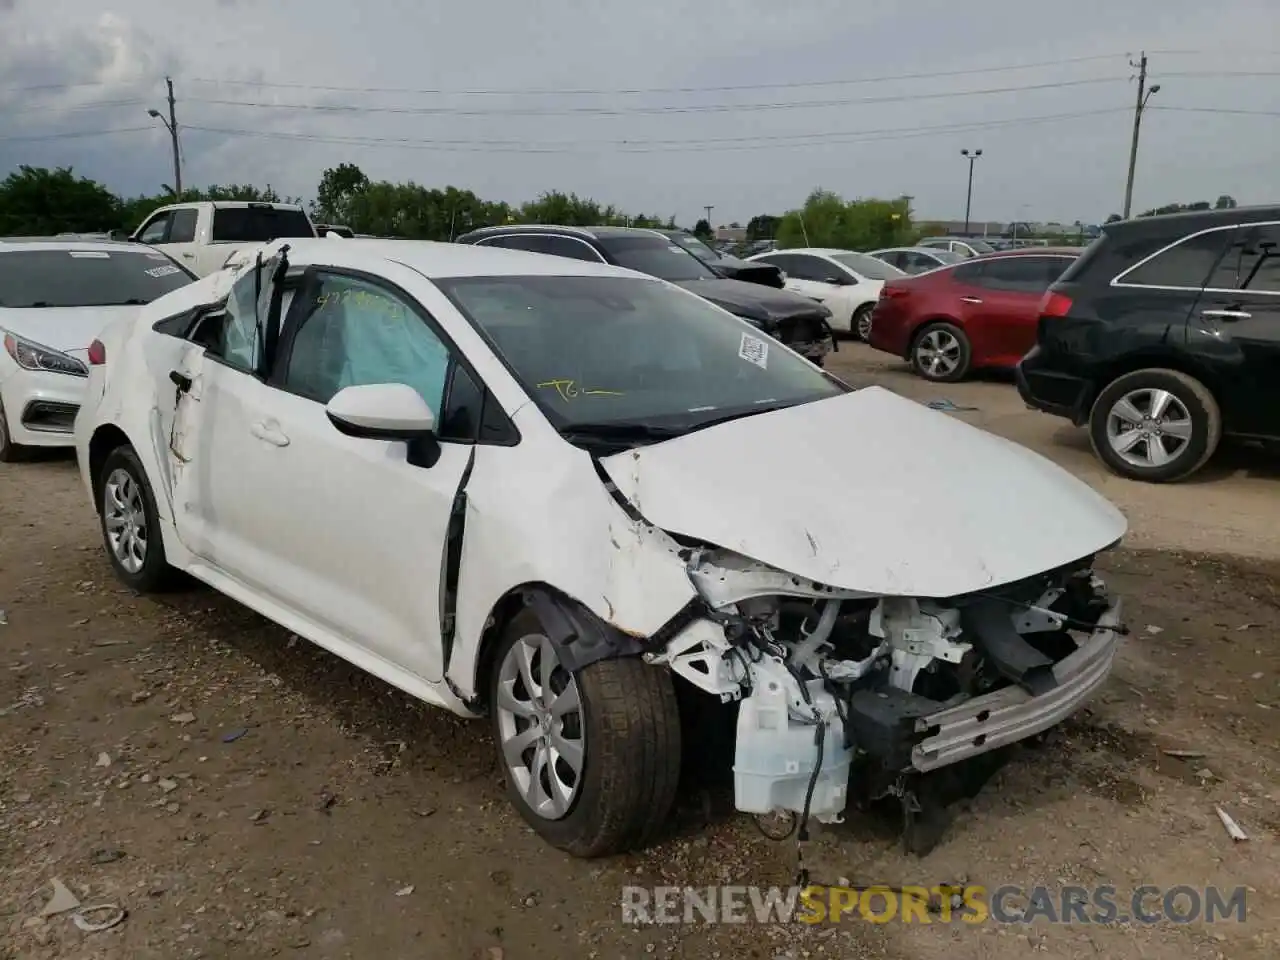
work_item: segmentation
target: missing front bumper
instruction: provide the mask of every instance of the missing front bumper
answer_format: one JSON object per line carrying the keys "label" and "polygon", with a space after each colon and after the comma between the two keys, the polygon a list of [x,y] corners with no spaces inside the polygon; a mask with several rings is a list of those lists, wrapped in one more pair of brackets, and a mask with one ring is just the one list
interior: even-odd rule
{"label": "missing front bumper", "polygon": [[1021,687],[1012,686],[915,719],[915,732],[928,734],[912,747],[910,759],[911,769],[922,772],[938,769],[1031,737],[1061,722],[1085,705],[1105,682],[1110,674],[1119,645],[1121,604],[1116,600],[1102,615],[1089,639],[1073,653],[1054,666],[1053,672],[1058,682],[1056,687],[1035,697]]}

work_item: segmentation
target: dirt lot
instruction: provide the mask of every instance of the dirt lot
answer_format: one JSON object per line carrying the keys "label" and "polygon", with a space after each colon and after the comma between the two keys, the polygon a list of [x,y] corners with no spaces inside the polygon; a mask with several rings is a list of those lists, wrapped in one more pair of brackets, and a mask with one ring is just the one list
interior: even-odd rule
{"label": "dirt lot", "polygon": [[[1103,478],[1069,427],[1022,410],[1007,384],[979,383],[939,389],[911,381],[855,346],[840,351],[841,368],[907,392],[980,408],[959,415],[1034,446],[1099,485],[1132,515],[1135,550],[1107,556],[1104,573],[1126,600],[1130,638],[1103,700],[1040,746],[1021,750],[976,799],[961,809],[943,844],[926,858],[904,859],[885,825],[863,816],[818,833],[804,856],[816,880],[924,884],[1114,885],[1123,897],[1139,884],[1249,887],[1245,925],[1069,926],[915,925],[623,927],[619,891],[624,884],[789,884],[797,867],[795,844],[767,841],[719,789],[685,789],[669,840],[642,854],[598,862],[573,861],[539,842],[506,805],[485,726],[431,712],[211,591],[194,587],[158,601],[131,596],[112,580],[70,459],[50,458],[0,468],[0,788],[0,958],[440,958],[791,957],[1013,958],[1031,950],[1062,958],[1273,958],[1280,949],[1277,834],[1280,830],[1280,591],[1280,514],[1269,464],[1231,461],[1208,481],[1165,490]],[[57,876],[87,904],[118,903],[129,916],[111,931],[83,934],[65,915],[35,920]],[[1251,839],[1233,845],[1213,811],[1216,803],[1229,810]],[[1173,759],[1166,749],[1199,750],[1204,758]]]}

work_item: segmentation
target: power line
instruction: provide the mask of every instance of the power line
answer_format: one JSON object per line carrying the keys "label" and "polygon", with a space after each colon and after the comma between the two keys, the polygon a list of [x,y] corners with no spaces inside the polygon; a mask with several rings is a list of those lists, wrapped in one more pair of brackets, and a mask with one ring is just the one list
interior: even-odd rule
{"label": "power line", "polygon": [[[107,100],[75,104],[60,105],[56,108],[59,112],[66,110],[103,109],[140,105],[146,101],[142,98],[130,98],[128,99]],[[12,109],[5,109],[1,112],[7,115],[38,113],[48,113],[52,109],[49,104]]]}
{"label": "power line", "polygon": [[[950,133],[965,132],[1128,112],[1127,106],[1082,112],[959,124],[863,131],[848,131],[835,134],[804,134],[675,141],[603,141],[624,147],[610,152],[617,154],[692,152],[812,147],[907,139]],[[354,136],[329,136],[318,134],[208,127],[187,124],[184,129],[226,136],[322,143],[350,146],[369,146],[427,150],[448,153],[566,154],[585,152],[570,146],[593,146],[581,141],[570,142],[560,141],[548,146],[532,146],[516,141],[460,141]]]}
{"label": "power line", "polygon": [[29,142],[94,137],[146,131],[154,128],[147,126],[139,126],[101,130],[78,131],[48,134],[9,136],[0,137],[0,142]]}
{"label": "power line", "polygon": [[1124,54],[1117,53],[1067,58],[1029,63],[949,70],[824,80],[718,85],[590,89],[584,88],[453,88],[358,87],[287,82],[206,78],[189,78],[187,82],[215,85],[307,90],[329,92],[427,95],[573,96],[580,95],[621,95],[722,92],[776,89],[801,89],[909,80],[946,78],[1042,68],[1122,58]]}
{"label": "power line", "polygon": [[1154,105],[1148,109],[1164,112],[1178,112],[1267,117],[1280,117],[1280,111],[1274,111],[1228,108],[1204,107],[1189,107]]}
{"label": "power line", "polygon": [[617,108],[578,107],[545,109],[464,109],[444,107],[397,107],[345,104],[318,104],[276,103],[192,97],[185,98],[186,102],[214,105],[286,110],[301,110],[332,113],[380,113],[422,116],[448,115],[459,116],[549,116],[564,115],[617,116],[747,112],[826,107],[947,99],[1121,82],[1127,82],[1128,77],[1105,77],[964,91],[948,91],[876,97],[738,104],[718,104]]}

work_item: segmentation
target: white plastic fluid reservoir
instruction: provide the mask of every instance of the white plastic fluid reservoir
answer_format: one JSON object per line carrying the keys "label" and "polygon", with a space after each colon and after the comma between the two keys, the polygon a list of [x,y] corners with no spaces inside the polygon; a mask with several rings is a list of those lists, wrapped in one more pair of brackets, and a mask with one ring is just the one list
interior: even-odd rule
{"label": "white plastic fluid reservoir", "polygon": [[[790,716],[788,687],[799,688],[780,678],[757,677],[752,693],[740,704],[734,764],[735,806],[743,812],[765,814],[781,810],[802,813],[809,784],[817,761],[815,723]],[[828,819],[844,811],[853,750],[845,747],[840,721],[822,721],[824,734],[822,763],[809,807],[810,816]],[[823,716],[836,718],[834,700],[822,687],[821,680],[809,683],[811,700]]]}

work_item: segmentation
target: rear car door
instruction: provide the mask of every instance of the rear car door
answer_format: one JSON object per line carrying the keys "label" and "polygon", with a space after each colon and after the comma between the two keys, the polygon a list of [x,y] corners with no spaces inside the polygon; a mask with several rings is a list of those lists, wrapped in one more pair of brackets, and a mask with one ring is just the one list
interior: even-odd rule
{"label": "rear car door", "polygon": [[1188,346],[1196,352],[1208,351],[1226,368],[1227,374],[1221,379],[1225,426],[1229,433],[1259,437],[1280,438],[1280,223],[1242,225],[1233,232],[1229,246],[1208,280],[1192,314],[1188,330]]}
{"label": "rear car door", "polygon": [[1039,301],[1051,282],[1049,270],[1062,258],[1026,256],[1008,256],[973,260],[955,269],[953,277],[968,288],[959,292],[959,315],[973,345],[974,364],[1011,367],[1035,344]]}

